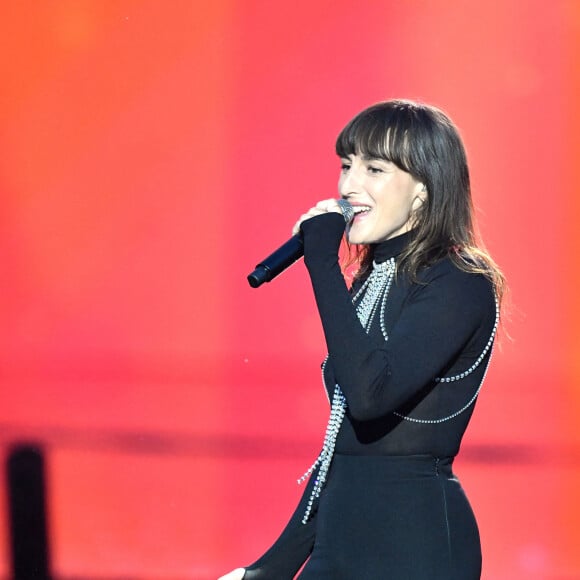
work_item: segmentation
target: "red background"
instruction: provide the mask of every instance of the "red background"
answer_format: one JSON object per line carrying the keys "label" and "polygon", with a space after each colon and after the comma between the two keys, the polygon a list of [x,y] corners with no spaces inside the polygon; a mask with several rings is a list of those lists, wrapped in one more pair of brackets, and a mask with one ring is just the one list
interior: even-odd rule
{"label": "red background", "polygon": [[[579,380],[580,312],[577,297],[579,96],[580,4],[571,0],[496,0],[470,3],[457,0],[266,2],[159,0],[28,0],[1,4],[0,13],[0,259],[3,266],[0,307],[0,453],[3,460],[16,442],[35,440],[45,447],[52,568],[59,578],[211,579],[260,555],[278,533],[302,491],[294,483],[316,455],[328,413],[318,374],[325,346],[302,263],[259,291],[248,288],[245,277],[257,260],[286,239],[297,216],[319,199],[335,195],[339,167],[333,152],[335,136],[352,115],[375,101],[396,97],[416,98],[443,107],[460,127],[469,153],[480,230],[509,280],[511,308],[504,335],[456,466],[479,519],[483,543],[485,580],[580,578],[580,519]],[[9,571],[6,490],[0,485],[0,577]]]}

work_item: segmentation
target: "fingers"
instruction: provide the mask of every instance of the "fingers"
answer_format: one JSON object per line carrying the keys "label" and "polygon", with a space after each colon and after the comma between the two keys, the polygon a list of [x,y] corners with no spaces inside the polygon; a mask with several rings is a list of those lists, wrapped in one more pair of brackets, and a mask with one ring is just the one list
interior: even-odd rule
{"label": "fingers", "polygon": [[221,577],[217,580],[242,580],[245,573],[245,569],[243,568],[238,568]]}
{"label": "fingers", "polygon": [[336,199],[331,199],[323,200],[319,202],[312,208],[305,213],[301,215],[299,219],[294,226],[292,232],[294,236],[299,233],[301,224],[307,220],[318,215],[331,212],[342,213]]}
{"label": "fingers", "polygon": [[295,236],[300,230],[300,227],[303,222],[315,216],[320,215],[327,212],[325,210],[321,210],[315,207],[310,209],[309,211],[301,215],[299,219],[294,226],[292,231]]}

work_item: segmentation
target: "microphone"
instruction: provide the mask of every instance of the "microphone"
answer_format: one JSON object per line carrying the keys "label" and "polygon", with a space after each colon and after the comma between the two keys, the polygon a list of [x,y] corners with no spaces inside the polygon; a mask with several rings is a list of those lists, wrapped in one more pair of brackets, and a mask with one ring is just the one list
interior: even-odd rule
{"label": "microphone", "polygon": [[[266,258],[256,265],[255,270],[247,276],[247,280],[252,288],[257,288],[265,282],[269,282],[281,273],[304,255],[304,249],[301,234],[296,234]],[[354,216],[354,211],[350,203],[342,198],[336,201],[348,225]]]}

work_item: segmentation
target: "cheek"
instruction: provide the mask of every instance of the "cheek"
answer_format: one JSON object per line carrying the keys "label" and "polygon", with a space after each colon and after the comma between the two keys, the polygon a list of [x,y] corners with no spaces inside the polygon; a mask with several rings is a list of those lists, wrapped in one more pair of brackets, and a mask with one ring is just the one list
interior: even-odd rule
{"label": "cheek", "polygon": [[398,195],[393,195],[385,197],[381,204],[381,214],[386,217],[390,217],[392,219],[399,219],[408,216],[411,211],[411,205],[406,196]]}

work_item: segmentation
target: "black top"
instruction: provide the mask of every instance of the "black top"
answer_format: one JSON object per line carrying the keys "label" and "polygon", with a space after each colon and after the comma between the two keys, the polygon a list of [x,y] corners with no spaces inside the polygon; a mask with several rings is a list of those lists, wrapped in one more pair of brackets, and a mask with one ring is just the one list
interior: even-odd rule
{"label": "black top", "polygon": [[[389,337],[386,342],[377,319],[367,333],[361,325],[352,302],[352,296],[342,275],[338,260],[338,250],[345,226],[343,217],[336,213],[325,213],[302,223],[305,261],[312,283],[330,357],[325,367],[325,385],[331,399],[335,383],[339,384],[347,402],[347,412],[337,439],[335,453],[358,455],[431,455],[435,457],[454,457],[473,411],[473,404],[449,420],[439,421],[460,411],[472,400],[484,376],[490,353],[486,354],[480,364],[463,378],[450,382],[438,382],[435,378],[455,376],[469,370],[484,352],[494,328],[496,309],[492,285],[485,276],[461,271],[448,257],[420,271],[417,283],[411,283],[403,273],[397,272],[387,299],[384,322]],[[263,557],[247,568],[244,580],[292,578],[312,550],[316,524],[316,510],[307,525],[300,522],[315,478],[311,477],[296,512],[278,540]],[[413,234],[407,233],[374,246],[374,261],[382,262],[400,254]],[[405,416],[427,422],[413,422],[394,415],[394,411]]]}

